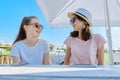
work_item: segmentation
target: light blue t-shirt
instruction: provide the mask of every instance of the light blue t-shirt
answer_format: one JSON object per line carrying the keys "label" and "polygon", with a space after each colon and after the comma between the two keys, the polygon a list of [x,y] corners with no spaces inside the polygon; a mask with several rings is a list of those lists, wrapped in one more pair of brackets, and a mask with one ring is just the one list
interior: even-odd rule
{"label": "light blue t-shirt", "polygon": [[29,64],[42,65],[43,64],[43,60],[44,54],[48,53],[50,50],[48,44],[45,40],[41,39],[39,39],[39,40],[34,46],[30,47],[26,45],[23,41],[23,40],[16,42],[12,47],[12,49],[10,53],[10,56],[13,56],[20,57],[21,61],[24,62],[28,63]]}

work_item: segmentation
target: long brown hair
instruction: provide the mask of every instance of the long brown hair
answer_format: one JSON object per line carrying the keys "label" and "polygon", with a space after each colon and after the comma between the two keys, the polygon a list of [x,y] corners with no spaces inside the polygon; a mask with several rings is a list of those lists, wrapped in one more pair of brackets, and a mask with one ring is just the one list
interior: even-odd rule
{"label": "long brown hair", "polygon": [[20,27],[19,32],[14,42],[12,43],[15,44],[15,42],[22,40],[26,38],[26,32],[24,28],[24,25],[29,25],[29,24],[31,21],[31,19],[36,18],[36,19],[38,18],[34,16],[30,16],[28,17],[24,17],[21,23]]}
{"label": "long brown hair", "polygon": [[[91,26],[84,20],[84,19],[77,15],[74,16],[76,16],[78,20],[85,22],[87,23],[85,23],[85,27],[86,28],[82,29],[82,35],[81,33],[82,40],[86,41],[91,38],[91,32],[89,27]],[[79,36],[79,32],[78,31],[74,31],[70,33],[70,37],[71,36],[75,38]]]}

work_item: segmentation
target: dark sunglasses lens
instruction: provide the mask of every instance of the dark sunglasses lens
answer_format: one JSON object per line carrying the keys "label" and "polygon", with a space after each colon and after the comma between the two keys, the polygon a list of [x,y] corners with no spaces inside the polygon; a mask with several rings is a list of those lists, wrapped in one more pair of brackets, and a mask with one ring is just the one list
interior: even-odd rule
{"label": "dark sunglasses lens", "polygon": [[39,25],[37,24],[35,24],[36,28],[39,28]]}
{"label": "dark sunglasses lens", "polygon": [[72,24],[73,20],[72,18],[70,21],[70,24]]}
{"label": "dark sunglasses lens", "polygon": [[75,17],[71,19],[70,22],[72,25],[74,23],[76,18]]}
{"label": "dark sunglasses lens", "polygon": [[35,24],[36,28],[42,28],[43,30],[43,25],[37,24]]}

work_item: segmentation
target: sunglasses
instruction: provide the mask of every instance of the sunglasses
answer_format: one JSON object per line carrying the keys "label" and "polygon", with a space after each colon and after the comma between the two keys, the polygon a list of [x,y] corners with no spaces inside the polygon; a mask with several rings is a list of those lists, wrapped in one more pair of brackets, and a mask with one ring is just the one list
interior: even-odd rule
{"label": "sunglasses", "polygon": [[34,25],[35,27],[39,29],[39,28],[42,29],[43,29],[43,25],[42,25],[38,23],[31,23],[28,25]]}
{"label": "sunglasses", "polygon": [[70,19],[70,24],[72,24],[76,21],[77,17],[74,17]]}

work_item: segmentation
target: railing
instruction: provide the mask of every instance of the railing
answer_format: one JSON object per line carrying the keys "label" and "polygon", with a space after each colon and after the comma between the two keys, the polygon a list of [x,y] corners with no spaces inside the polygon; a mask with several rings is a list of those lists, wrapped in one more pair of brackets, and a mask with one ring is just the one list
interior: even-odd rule
{"label": "railing", "polygon": [[[0,64],[11,64],[12,62],[12,58],[8,55],[10,54],[0,54]],[[0,46],[0,48],[4,49],[7,48],[11,48],[11,46]]]}

